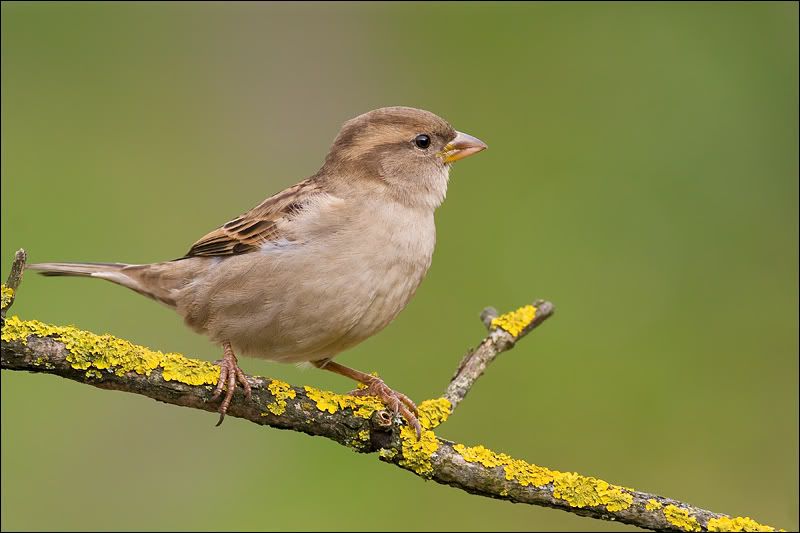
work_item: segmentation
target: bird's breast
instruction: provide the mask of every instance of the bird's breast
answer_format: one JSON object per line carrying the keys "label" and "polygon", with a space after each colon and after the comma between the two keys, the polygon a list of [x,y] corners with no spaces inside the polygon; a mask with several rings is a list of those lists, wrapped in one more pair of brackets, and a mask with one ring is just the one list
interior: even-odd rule
{"label": "bird's breast", "polygon": [[435,228],[432,213],[418,212],[402,207],[383,209],[358,229],[358,235],[354,238],[356,250],[349,259],[349,270],[358,281],[351,289],[354,297],[358,298],[363,311],[354,323],[353,329],[346,335],[346,339],[364,339],[388,325],[408,303],[420,284],[430,266],[435,243]]}
{"label": "bird's breast", "polygon": [[282,316],[292,320],[279,319],[277,335],[289,342],[281,342],[265,356],[274,358],[279,351],[284,353],[277,358],[284,361],[312,360],[324,357],[331,357],[363,341],[386,327],[406,306],[420,284],[430,265],[435,243],[435,229],[432,213],[419,213],[400,206],[365,206],[365,211],[323,238],[310,240],[295,254],[297,279],[291,282],[292,290],[282,292],[282,296],[273,293],[274,302],[281,298]]}
{"label": "bird's breast", "polygon": [[187,289],[187,323],[218,341],[230,340],[243,354],[287,362],[310,361],[333,356],[373,335],[388,325],[409,302],[430,266],[435,240],[433,213],[417,212],[401,206],[365,206],[343,222],[332,216],[327,225],[321,220],[315,227],[326,229],[298,235],[296,240],[242,256],[227,259],[210,268],[207,276]]}

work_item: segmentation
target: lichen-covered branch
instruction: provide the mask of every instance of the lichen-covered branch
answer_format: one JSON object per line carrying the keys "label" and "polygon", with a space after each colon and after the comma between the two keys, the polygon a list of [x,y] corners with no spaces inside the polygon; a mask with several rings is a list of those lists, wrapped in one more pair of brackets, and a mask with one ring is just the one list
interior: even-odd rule
{"label": "lichen-covered branch", "polygon": [[[488,311],[483,314],[491,332],[462,362],[444,397],[420,403],[419,418],[424,430],[418,440],[414,431],[392,417],[376,399],[336,394],[311,387],[297,387],[269,378],[249,377],[253,397],[248,401],[238,389],[227,414],[262,425],[326,437],[361,453],[376,452],[380,458],[423,477],[479,495],[521,503],[553,507],[596,519],[612,520],[660,531],[775,531],[750,519],[717,514],[671,499],[649,494],[570,472],[555,471],[478,446],[470,447],[438,438],[432,430],[445,421],[491,361],[553,313],[553,306],[547,302],[538,302],[502,317]],[[208,362],[152,350],[109,335],[99,335],[67,326],[56,326],[10,316],[3,322],[0,361],[1,369],[53,374],[100,388],[141,394],[162,402],[216,412],[218,406],[210,400],[220,367]],[[6,311],[9,303],[4,296],[3,307]]]}
{"label": "lichen-covered branch", "polygon": [[537,300],[531,305],[524,306],[516,311],[500,316],[494,308],[488,306],[481,314],[481,320],[489,330],[489,335],[474,349],[467,353],[459,365],[444,395],[451,404],[453,410],[465,397],[475,382],[483,373],[488,365],[501,353],[514,347],[516,342],[553,315],[555,308],[552,303],[542,300]]}

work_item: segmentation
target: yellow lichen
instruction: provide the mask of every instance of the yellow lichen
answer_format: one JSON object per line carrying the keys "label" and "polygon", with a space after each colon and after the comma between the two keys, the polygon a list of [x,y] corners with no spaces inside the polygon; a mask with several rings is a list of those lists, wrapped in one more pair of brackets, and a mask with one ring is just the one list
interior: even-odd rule
{"label": "yellow lichen", "polygon": [[504,465],[510,457],[504,454],[498,454],[480,445],[473,447],[468,447],[462,444],[455,444],[453,449],[457,452],[468,462],[477,462],[488,468]]}
{"label": "yellow lichen", "polygon": [[371,439],[371,434],[369,429],[365,428],[358,431],[355,437],[349,441],[348,445],[352,448],[356,450],[363,450],[367,449]]}
{"label": "yellow lichen", "polygon": [[4,284],[0,285],[0,309],[5,309],[9,307],[14,297],[14,290]]}
{"label": "yellow lichen", "polygon": [[402,426],[400,434],[401,440],[402,458],[398,463],[423,477],[430,477],[433,472],[433,467],[431,461],[432,455],[439,449],[439,443],[433,431],[423,429],[418,440],[414,429],[408,426]]}
{"label": "yellow lichen", "polygon": [[415,430],[407,425],[401,428],[400,436],[401,440],[402,458],[399,462],[400,465],[410,469],[423,477],[430,477],[433,472],[431,460],[432,456],[439,448],[439,442],[432,429],[446,421],[452,409],[451,403],[445,397],[423,401],[418,407],[418,419],[422,428],[421,435],[418,440]]}
{"label": "yellow lichen", "polygon": [[397,454],[397,450],[390,448],[381,448],[378,453],[380,457],[389,460],[393,459]]}
{"label": "yellow lichen", "polygon": [[503,466],[506,479],[515,481],[521,485],[543,486],[553,482],[553,495],[568,502],[573,507],[597,506],[604,505],[608,511],[614,512],[626,509],[632,505],[633,496],[620,487],[595,478],[587,477],[574,473],[563,473],[513,458],[505,454],[494,452],[482,446],[468,447],[457,443],[454,448],[466,461],[479,463],[488,468]]}
{"label": "yellow lichen", "polygon": [[43,323],[35,320],[23,321],[15,316],[6,319],[2,332],[2,340],[28,343],[29,337],[50,337],[63,343],[69,352],[65,358],[73,368],[83,370],[109,370],[120,376],[132,372],[142,375],[149,375],[158,368],[163,369],[163,378],[168,381],[175,381],[191,385],[214,385],[219,377],[219,367],[209,362],[191,359],[175,353],[164,353],[152,350],[109,335],[99,335],[69,326],[56,326]]}
{"label": "yellow lichen", "polygon": [[516,459],[511,459],[504,467],[506,480],[516,480],[520,485],[525,486],[531,485],[536,486],[542,486],[552,481],[555,475],[560,474],[547,468]]}
{"label": "yellow lichen", "polygon": [[[445,421],[451,412],[451,403],[445,397],[432,400],[427,400],[421,403],[418,408],[420,425],[423,429],[420,439],[417,439],[415,431],[406,425],[400,431],[402,457],[399,464],[425,477],[429,477],[433,471],[430,458],[438,449],[439,443],[431,429]],[[305,386],[306,395],[315,403],[317,409],[333,414],[341,409],[352,409],[355,415],[366,419],[370,418],[375,411],[387,409],[385,405],[377,398],[369,396],[360,396],[342,395],[327,391],[323,391],[309,386]],[[359,447],[358,439],[364,442],[369,442],[369,431],[365,429],[359,432],[359,438],[352,443],[353,447]],[[382,458],[393,458],[386,453],[381,453]]]}
{"label": "yellow lichen", "polygon": [[761,524],[748,517],[737,517],[733,518],[726,516],[720,516],[722,517],[709,519],[707,525],[708,531],[717,532],[770,532],[775,531],[775,528]]}
{"label": "yellow lichen", "polygon": [[163,370],[163,378],[167,381],[177,381],[191,385],[214,385],[219,381],[220,367],[208,361],[190,359],[176,353],[168,353],[164,355],[160,365]]}
{"label": "yellow lichen", "polygon": [[432,429],[438,426],[445,421],[446,421],[452,410],[452,406],[449,400],[445,398],[424,400],[418,407],[418,419],[422,427],[428,429]]}
{"label": "yellow lichen", "polygon": [[633,503],[633,496],[618,486],[612,485],[605,481],[591,477],[583,476],[573,472],[556,475],[554,482],[553,495],[568,502],[570,506],[580,508],[584,507],[605,505],[608,511],[619,511],[627,508]]}
{"label": "yellow lichen", "polygon": [[702,529],[695,517],[691,516],[687,510],[673,505],[669,505],[664,508],[663,512],[666,519],[669,523],[684,531],[701,531]]}
{"label": "yellow lichen", "polygon": [[296,397],[296,392],[289,384],[278,380],[272,380],[267,387],[274,397],[275,401],[267,405],[268,410],[275,415],[281,415],[286,411],[287,399]]}
{"label": "yellow lichen", "polygon": [[658,501],[652,498],[647,501],[645,508],[646,510],[651,511],[658,510],[662,508],[662,504]]}
{"label": "yellow lichen", "polygon": [[562,499],[568,502],[570,506],[580,508],[588,506],[596,506],[600,504],[599,498],[594,486],[590,483],[586,483],[578,473],[569,472],[557,477],[554,481],[553,494],[556,498]]}
{"label": "yellow lichen", "polygon": [[102,374],[99,370],[90,369],[86,371],[85,376],[87,378],[91,378],[102,379]]}
{"label": "yellow lichen", "polygon": [[317,409],[328,412],[332,414],[341,409],[352,409],[355,415],[362,418],[370,418],[374,412],[385,408],[378,398],[367,396],[360,396],[342,395],[327,391],[323,391],[306,385],[304,388],[308,397],[315,402]]}
{"label": "yellow lichen", "polygon": [[493,319],[491,323],[491,328],[500,328],[506,331],[516,337],[527,327],[532,323],[536,315],[536,308],[532,305],[527,305],[516,310],[499,316]]}
{"label": "yellow lichen", "polygon": [[[602,481],[603,480],[598,480],[598,491],[601,496],[601,500],[608,511],[613,512],[624,510],[631,506],[633,502],[633,495],[627,492],[621,487],[615,486]],[[603,488],[603,484],[607,484],[607,487]]]}
{"label": "yellow lichen", "polygon": [[473,447],[467,447],[461,444],[455,444],[454,448],[466,461],[479,463],[488,468],[503,466],[506,479],[515,481],[523,486],[543,486],[553,481],[555,475],[561,474],[542,467],[521,460],[515,459],[505,454],[493,452],[481,445]]}

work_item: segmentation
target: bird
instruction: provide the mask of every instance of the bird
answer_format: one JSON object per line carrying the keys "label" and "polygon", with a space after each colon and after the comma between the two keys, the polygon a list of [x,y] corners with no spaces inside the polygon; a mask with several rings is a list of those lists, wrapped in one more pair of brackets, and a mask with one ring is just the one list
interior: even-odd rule
{"label": "bird", "polygon": [[397,106],[375,109],[344,122],[319,169],[314,175],[280,192],[200,238],[184,255],[174,260],[145,264],[105,263],[37,263],[27,267],[49,276],[84,276],[112,281],[176,310],[188,326],[221,347],[220,374],[211,399],[220,402],[218,426],[223,421],[238,384],[249,401],[252,389],[238,362],[237,354],[286,363],[307,363],[352,379],[363,385],[351,394],[376,396],[396,417],[400,417],[420,435],[417,407],[409,397],[390,388],[381,378],[337,363],[332,358],[381,331],[407,306],[431,265],[436,237],[434,213],[445,199],[452,163],[488,148],[483,141],[454,129],[446,120],[427,110]]}

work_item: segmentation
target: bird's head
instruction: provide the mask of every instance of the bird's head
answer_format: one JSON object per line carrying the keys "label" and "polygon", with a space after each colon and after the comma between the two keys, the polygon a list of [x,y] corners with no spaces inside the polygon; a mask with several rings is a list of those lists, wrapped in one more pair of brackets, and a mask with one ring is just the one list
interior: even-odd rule
{"label": "bird's head", "polygon": [[456,131],[448,122],[431,112],[408,107],[388,107],[374,110],[351,119],[343,125],[326,158],[325,168],[329,174],[336,174],[350,181],[377,180],[380,187],[399,200],[410,205],[436,208],[444,201],[451,163],[485,149],[487,145],[475,137]]}

